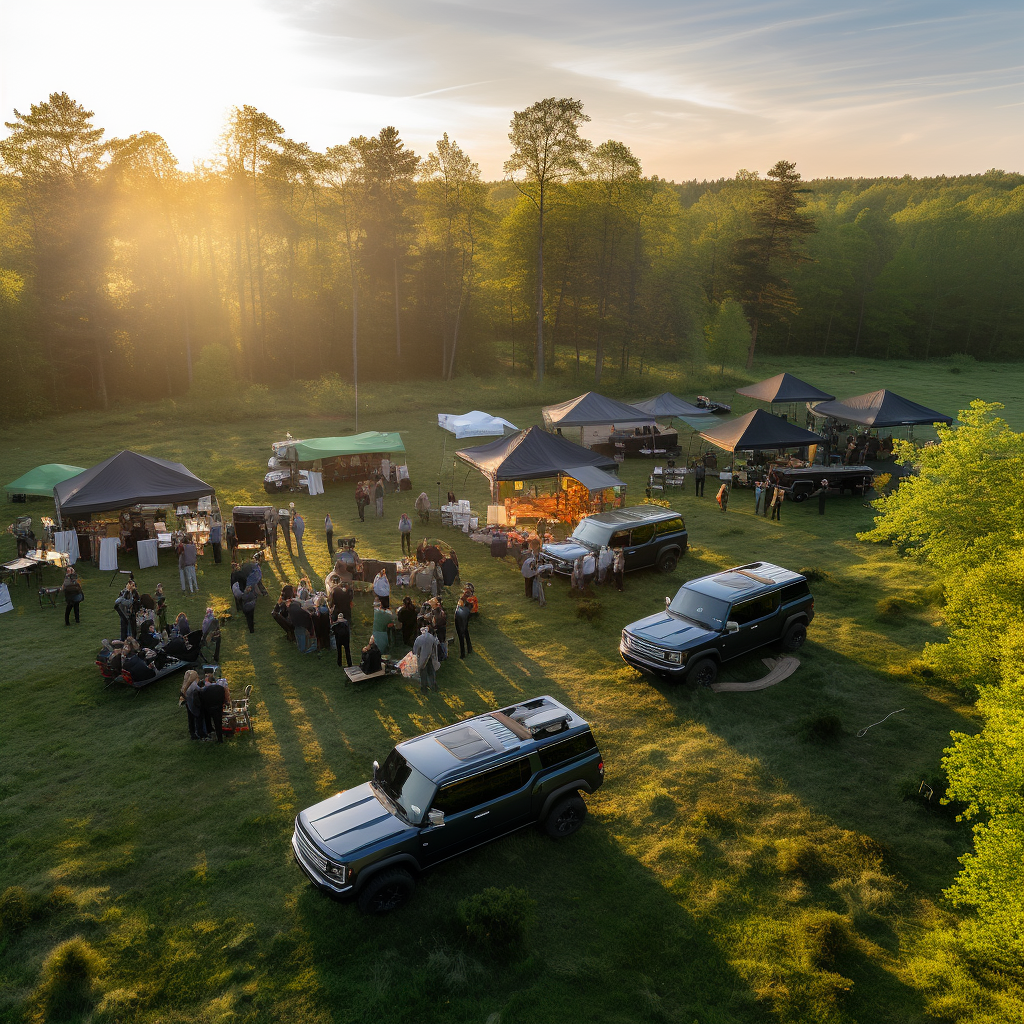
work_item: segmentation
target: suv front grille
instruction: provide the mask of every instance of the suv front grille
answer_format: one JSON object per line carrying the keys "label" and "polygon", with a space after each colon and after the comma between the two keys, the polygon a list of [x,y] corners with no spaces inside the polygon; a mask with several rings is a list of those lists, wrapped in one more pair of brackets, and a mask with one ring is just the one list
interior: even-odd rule
{"label": "suv front grille", "polygon": [[311,842],[304,833],[301,827],[297,823],[294,830],[300,846],[307,859],[323,873],[326,873],[327,862],[325,857]]}
{"label": "suv front grille", "polygon": [[655,662],[669,662],[669,653],[666,649],[634,635],[623,629],[622,636],[623,646],[634,653]]}

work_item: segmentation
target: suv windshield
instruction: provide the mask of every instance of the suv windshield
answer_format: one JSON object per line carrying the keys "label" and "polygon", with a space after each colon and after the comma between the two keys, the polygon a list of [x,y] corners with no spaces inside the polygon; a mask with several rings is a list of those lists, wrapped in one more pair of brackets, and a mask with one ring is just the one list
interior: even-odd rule
{"label": "suv windshield", "polygon": [[588,519],[583,519],[572,534],[572,540],[584,545],[594,547],[599,547],[608,543],[609,530],[608,526]]}
{"label": "suv windshield", "polygon": [[669,611],[693,621],[709,629],[720,631],[724,629],[729,607],[729,603],[684,587],[677,592],[669,607]]}
{"label": "suv windshield", "polygon": [[413,824],[419,824],[431,803],[435,788],[434,784],[407,762],[397,749],[393,749],[384,764],[377,773],[376,782],[384,792],[397,806],[406,819]]}

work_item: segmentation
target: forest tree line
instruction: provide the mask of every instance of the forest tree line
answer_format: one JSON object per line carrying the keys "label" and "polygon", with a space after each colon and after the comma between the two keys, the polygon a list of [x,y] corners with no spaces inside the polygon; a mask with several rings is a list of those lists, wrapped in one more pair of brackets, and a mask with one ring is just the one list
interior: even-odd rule
{"label": "forest tree line", "polygon": [[183,171],[161,137],[147,130],[123,139],[109,138],[88,109],[57,92],[9,121],[0,148],[0,370],[19,383],[21,416],[54,408],[106,407],[120,394],[152,399],[186,392],[204,349],[228,355],[237,378],[267,383],[332,374],[351,380],[356,356],[360,376],[443,378],[511,366],[525,373],[574,372],[587,384],[651,360],[686,360],[697,366],[738,364],[757,353],[925,359],[960,353],[979,359],[1012,360],[1024,354],[1024,175],[997,171],[962,177],[800,180],[799,169],[783,159],[764,176],[741,169],[734,178],[679,184],[643,174],[640,159],[619,141],[591,144],[580,132],[588,119],[576,100],[543,100],[512,117],[505,181],[485,182],[471,156],[446,134],[427,155],[412,153],[394,127],[317,152],[252,106],[235,108],[211,162]]}

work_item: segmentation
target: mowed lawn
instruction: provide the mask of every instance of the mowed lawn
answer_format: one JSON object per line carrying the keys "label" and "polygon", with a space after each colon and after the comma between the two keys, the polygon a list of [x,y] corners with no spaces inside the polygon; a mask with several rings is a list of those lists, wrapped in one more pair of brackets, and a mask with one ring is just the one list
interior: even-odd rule
{"label": "mowed lawn", "polygon": [[[873,513],[857,498],[784,506],[781,524],[754,517],[752,491],[736,491],[728,514],[719,513],[709,481],[707,497],[667,493],[686,518],[692,550],[670,577],[651,572],[627,576],[625,592],[600,591],[601,618],[580,620],[563,580],[552,584],[546,609],[524,599],[517,569],[449,529],[438,535],[458,548],[463,580],[475,583],[482,611],[472,630],[475,655],[442,664],[437,695],[399,678],[348,688],[332,657],[299,656],[260,602],[254,636],[237,615],[225,625],[222,663],[234,691],[252,683],[257,711],[255,741],[243,736],[221,745],[189,743],[175,676],[138,692],[104,685],[92,661],[101,639],[118,633],[109,576],[85,564],[82,624],[64,628],[62,610],[40,609],[33,589],[14,589],[16,612],[1,617],[3,727],[0,761],[3,885],[23,885],[31,900],[31,921],[1,937],[0,1020],[48,1020],[42,964],[57,943],[79,934],[102,958],[89,1002],[71,1016],[94,1021],[475,1021],[505,1024],[556,1021],[900,1021],[1011,1016],[1018,997],[1005,979],[961,974],[953,991],[934,936],[957,920],[941,895],[970,839],[966,825],[915,797],[921,781],[935,785],[950,730],[973,729],[972,708],[921,670],[922,645],[941,638],[941,587],[923,568],[855,539]],[[607,779],[580,834],[559,844],[530,829],[442,866],[422,880],[409,907],[381,920],[317,896],[290,858],[293,815],[328,794],[361,783],[395,740],[543,692],[563,699],[591,721],[604,756]],[[765,692],[716,694],[644,679],[622,664],[616,648],[623,625],[655,610],[685,579],[760,558],[815,572],[816,617],[796,675]],[[351,420],[308,416],[297,390],[272,394],[262,415],[224,424],[190,406],[136,409],[23,424],[5,432],[0,479],[9,480],[42,461],[91,465],[124,447],[179,460],[217,488],[222,506],[264,502],[261,481],[273,439],[352,432]],[[355,535],[364,556],[397,557],[399,516],[423,488],[436,500],[438,480],[483,510],[487,489],[480,475],[451,467],[452,440],[436,427],[436,412],[484,408],[524,426],[540,421],[539,407],[502,401],[527,389],[492,378],[446,388],[370,387],[358,428],[402,431],[414,490],[385,499],[385,519],[358,522],[351,486],[295,500],[307,521],[305,561],[290,559],[282,542],[267,587],[329,569],[322,518],[329,509],[338,536]],[[809,361],[782,366],[843,397],[886,386],[953,415],[973,399],[1024,395],[1024,369],[1000,367]],[[526,889],[537,905],[524,949],[499,956],[470,943],[458,921],[458,901],[494,885]],[[143,593],[164,582],[171,610],[199,621],[207,604],[229,610],[228,563],[214,567],[209,551],[200,568],[200,596],[185,598],[166,552],[159,568],[135,573]],[[645,375],[645,392],[693,393],[680,372]],[[641,499],[649,465],[629,460],[622,469],[634,499]],[[756,656],[723,669],[723,678],[751,679],[765,670]],[[365,597],[355,607],[354,650],[368,637],[370,608]],[[53,507],[38,499],[6,512],[46,515]],[[4,534],[0,557],[14,557],[13,539]],[[1006,418],[1024,426],[1020,400]],[[563,398],[585,390],[562,381]],[[754,406],[732,394],[737,412]]]}

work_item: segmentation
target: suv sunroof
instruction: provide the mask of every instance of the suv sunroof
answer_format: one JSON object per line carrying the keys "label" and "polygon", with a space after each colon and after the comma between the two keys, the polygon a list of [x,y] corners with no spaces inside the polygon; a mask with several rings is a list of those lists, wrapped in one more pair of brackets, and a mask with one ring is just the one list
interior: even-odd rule
{"label": "suv sunroof", "polygon": [[727,573],[714,578],[714,582],[723,586],[739,590],[745,590],[752,589],[752,581],[750,577],[736,573]]}
{"label": "suv sunroof", "polygon": [[437,740],[457,758],[461,760],[469,760],[487,753],[494,753],[492,745],[474,728],[467,725],[446,730],[436,736]]}

